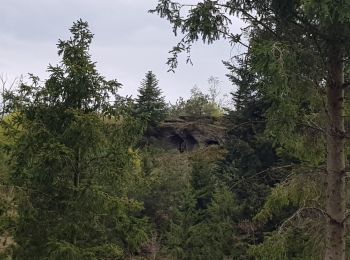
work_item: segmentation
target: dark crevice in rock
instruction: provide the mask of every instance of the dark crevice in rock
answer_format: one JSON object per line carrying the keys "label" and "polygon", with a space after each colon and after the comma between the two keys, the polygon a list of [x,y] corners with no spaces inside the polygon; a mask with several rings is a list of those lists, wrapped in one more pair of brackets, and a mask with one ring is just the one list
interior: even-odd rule
{"label": "dark crevice in rock", "polygon": [[219,142],[217,140],[213,140],[209,139],[211,140],[206,140],[205,142],[206,146],[217,145],[219,145]]}
{"label": "dark crevice in rock", "polygon": [[226,128],[221,125],[195,121],[179,121],[171,122],[167,121],[160,124],[160,125],[149,130],[145,136],[148,144],[154,147],[169,150],[176,150],[180,152],[190,152],[199,149],[199,148],[214,145],[220,145],[224,143]]}
{"label": "dark crevice in rock", "polygon": [[190,134],[187,134],[185,138],[186,150],[187,151],[192,151],[199,147],[198,141]]}

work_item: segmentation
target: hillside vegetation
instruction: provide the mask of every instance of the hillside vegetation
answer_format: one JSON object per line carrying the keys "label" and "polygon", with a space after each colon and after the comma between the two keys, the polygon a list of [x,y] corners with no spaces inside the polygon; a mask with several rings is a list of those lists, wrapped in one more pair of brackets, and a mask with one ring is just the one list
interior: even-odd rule
{"label": "hillside vegetation", "polygon": [[[174,32],[181,31],[185,37],[170,51],[169,70],[176,70],[178,55],[185,51],[189,56],[192,45],[200,39],[209,44],[222,38],[245,47],[244,52],[224,63],[234,90],[230,96],[233,106],[225,106],[218,92],[219,80],[213,77],[209,78],[209,92],[194,86],[188,99],[179,98],[175,104],[167,104],[155,72],[147,71],[140,84],[136,98],[119,95],[121,83],[114,79],[110,80],[100,75],[90,53],[93,36],[86,21],[77,20],[70,29],[70,37],[59,41],[57,45],[60,62],[47,68],[50,77],[43,81],[31,74],[12,89],[3,88],[1,95],[0,168],[0,258],[25,260],[50,259],[56,260],[103,259],[235,259],[239,260],[258,259],[311,259],[344,260],[349,255],[348,214],[349,205],[347,175],[349,152],[347,148],[349,108],[347,104],[349,69],[350,2],[345,1],[201,1],[196,4],[184,5],[167,0],[160,0],[153,11],[173,24]],[[248,24],[240,35],[230,33],[230,17],[237,15]]]}

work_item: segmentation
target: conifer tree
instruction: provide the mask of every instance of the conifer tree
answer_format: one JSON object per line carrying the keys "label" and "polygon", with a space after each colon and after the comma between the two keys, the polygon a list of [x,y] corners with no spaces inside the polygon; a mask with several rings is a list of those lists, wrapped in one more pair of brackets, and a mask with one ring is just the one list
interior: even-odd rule
{"label": "conifer tree", "polygon": [[[246,0],[240,1],[236,0],[216,1],[206,0],[188,4],[184,4],[168,0],[161,0],[153,11],[171,22],[174,33],[181,31],[185,36],[170,52],[174,55],[167,61],[173,70],[176,66],[178,55],[182,52],[189,52],[193,43],[200,39],[210,44],[222,37],[243,45],[255,53],[255,68],[266,81],[266,88],[274,102],[267,114],[270,118],[270,126],[275,125],[276,137],[292,151],[298,151],[304,161],[315,161],[315,155],[323,154],[316,164],[325,163],[327,171],[327,186],[324,206],[317,208],[326,221],[324,259],[342,260],[346,259],[346,223],[349,218],[346,208],[346,156],[345,143],[348,137],[344,122],[346,97],[344,93],[350,84],[345,80],[348,76],[347,66],[350,55],[349,49],[350,41],[350,6],[349,1],[312,0],[308,1],[273,0],[256,1]],[[239,34],[232,34],[230,25],[234,16],[242,17],[248,26]],[[300,121],[314,130],[314,139],[299,135]],[[250,41],[247,45],[242,39],[242,35],[247,35]],[[264,37],[255,42],[256,34]],[[310,150],[311,141],[316,145]],[[301,146],[305,152],[300,153]],[[319,178],[321,184],[324,179]]]}
{"label": "conifer tree", "polygon": [[158,86],[158,81],[155,74],[151,70],[146,73],[145,79],[142,80],[141,85],[138,91],[139,91],[138,97],[136,101],[136,107],[137,113],[140,117],[145,119],[149,126],[155,126],[165,118],[166,114],[166,104],[160,88]]}
{"label": "conifer tree", "polygon": [[[59,66],[49,66],[50,77],[42,87],[35,76],[32,84],[21,84],[19,91],[10,96],[15,113],[12,126],[8,130],[18,129],[19,124],[21,130],[11,151],[13,164],[10,170],[13,184],[20,188],[22,196],[18,208],[18,224],[14,238],[17,244],[14,257],[18,259],[125,259],[126,255],[136,251],[147,238],[147,223],[140,215],[141,203],[129,197],[136,175],[131,173],[133,169],[132,148],[139,136],[137,123],[127,117],[120,123],[113,115],[113,107],[110,103],[109,96],[115,94],[120,84],[114,80],[108,81],[98,74],[88,51],[93,36],[86,22],[79,20],[71,28],[72,38],[66,41],[59,41],[58,54],[63,58]],[[108,115],[108,122],[104,115]]]}

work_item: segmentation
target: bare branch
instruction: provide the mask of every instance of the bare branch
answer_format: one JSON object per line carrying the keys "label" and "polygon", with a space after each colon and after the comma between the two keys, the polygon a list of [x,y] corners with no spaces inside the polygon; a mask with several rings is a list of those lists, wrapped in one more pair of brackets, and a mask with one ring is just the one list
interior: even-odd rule
{"label": "bare branch", "polygon": [[291,168],[295,166],[294,164],[288,164],[290,165],[286,165],[275,167],[271,167],[256,173],[254,175],[247,177],[249,178],[242,179],[234,183],[230,186],[231,188],[236,187],[236,186],[244,181],[252,179],[262,174],[270,171],[274,171],[284,169]]}
{"label": "bare branch", "polygon": [[330,215],[322,209],[321,208],[313,207],[302,207],[304,208],[299,208],[295,213],[283,222],[279,228],[278,233],[280,233],[284,231],[285,227],[296,219],[299,218],[303,218],[302,213],[309,211],[316,213],[325,219],[332,219]]}

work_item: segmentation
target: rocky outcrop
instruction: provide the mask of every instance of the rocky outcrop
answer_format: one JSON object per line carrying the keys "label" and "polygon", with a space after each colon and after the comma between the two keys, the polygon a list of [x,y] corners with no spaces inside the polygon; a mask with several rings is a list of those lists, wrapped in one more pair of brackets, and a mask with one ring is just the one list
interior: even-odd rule
{"label": "rocky outcrop", "polygon": [[224,143],[226,128],[218,123],[211,120],[190,120],[192,121],[178,119],[180,120],[175,120],[163,122],[157,127],[149,129],[146,138],[149,145],[167,150],[177,150],[181,152],[192,151],[202,147],[205,147],[213,145],[221,145]]}

